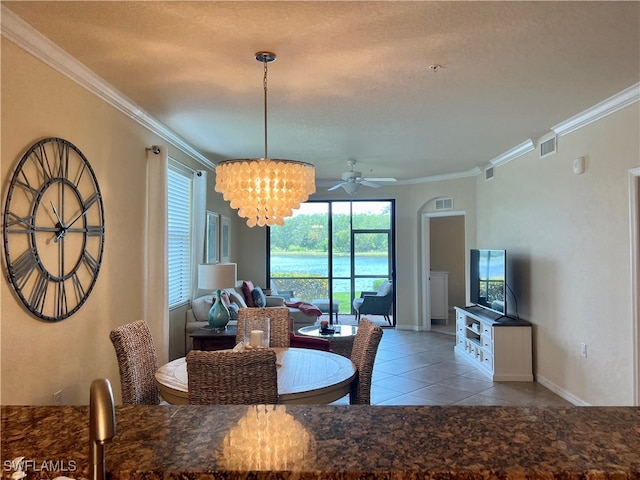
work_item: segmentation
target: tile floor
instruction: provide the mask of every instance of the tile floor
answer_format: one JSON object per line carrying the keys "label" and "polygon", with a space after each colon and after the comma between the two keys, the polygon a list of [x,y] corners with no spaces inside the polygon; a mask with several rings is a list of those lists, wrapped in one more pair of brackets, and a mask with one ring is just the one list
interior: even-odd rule
{"label": "tile floor", "polygon": [[[438,332],[415,332],[384,328],[381,342],[377,353],[372,381],[371,405],[485,405],[508,406],[567,406],[572,405],[537,382],[493,382],[462,359],[456,358],[453,349],[455,342],[455,336]],[[338,404],[348,404],[348,396],[334,402]]]}

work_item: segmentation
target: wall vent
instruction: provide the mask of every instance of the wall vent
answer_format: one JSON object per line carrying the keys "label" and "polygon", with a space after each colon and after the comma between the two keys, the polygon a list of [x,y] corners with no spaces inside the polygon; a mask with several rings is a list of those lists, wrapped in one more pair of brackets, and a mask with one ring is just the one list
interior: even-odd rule
{"label": "wall vent", "polygon": [[494,178],[494,168],[493,166],[489,166],[485,168],[485,179],[486,181],[491,180]]}
{"label": "wall vent", "polygon": [[453,198],[439,198],[441,199],[436,199],[435,206],[435,210],[449,210],[453,208]]}
{"label": "wall vent", "polygon": [[557,137],[555,133],[542,137],[539,141],[538,146],[539,154],[539,158],[544,158],[548,156],[553,155],[557,152]]}

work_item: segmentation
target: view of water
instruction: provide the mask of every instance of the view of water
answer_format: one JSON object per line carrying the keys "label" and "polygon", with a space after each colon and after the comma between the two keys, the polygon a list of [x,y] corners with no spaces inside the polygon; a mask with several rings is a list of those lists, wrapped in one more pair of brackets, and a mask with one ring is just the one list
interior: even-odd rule
{"label": "view of water", "polygon": [[[318,256],[294,255],[273,255],[271,258],[271,273],[293,274],[300,275],[311,274],[324,276],[328,276],[328,261],[326,257]],[[387,275],[388,271],[388,260],[386,257],[374,256],[361,256],[356,259],[356,275]],[[351,258],[341,256],[333,258],[333,273],[334,277],[350,277],[351,273]]]}

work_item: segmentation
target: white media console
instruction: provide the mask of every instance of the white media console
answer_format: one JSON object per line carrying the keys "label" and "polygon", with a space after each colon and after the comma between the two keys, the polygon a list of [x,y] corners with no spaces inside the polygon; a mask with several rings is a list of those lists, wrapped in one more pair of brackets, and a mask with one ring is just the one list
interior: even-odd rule
{"label": "white media console", "polygon": [[477,306],[463,308],[456,306],[456,340],[455,353],[468,361],[493,381],[533,381],[532,364],[532,347],[531,326],[529,322],[501,315]]}

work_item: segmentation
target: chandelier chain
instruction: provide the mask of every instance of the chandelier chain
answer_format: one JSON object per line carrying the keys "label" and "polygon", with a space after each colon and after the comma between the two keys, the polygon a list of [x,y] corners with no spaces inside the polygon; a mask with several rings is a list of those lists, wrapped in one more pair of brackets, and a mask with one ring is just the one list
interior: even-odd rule
{"label": "chandelier chain", "polygon": [[265,153],[264,154],[264,158],[268,158],[267,131],[267,101],[268,83],[267,85],[268,60],[266,56],[265,56],[263,61],[264,65],[264,75],[263,79],[264,95],[264,149]]}

